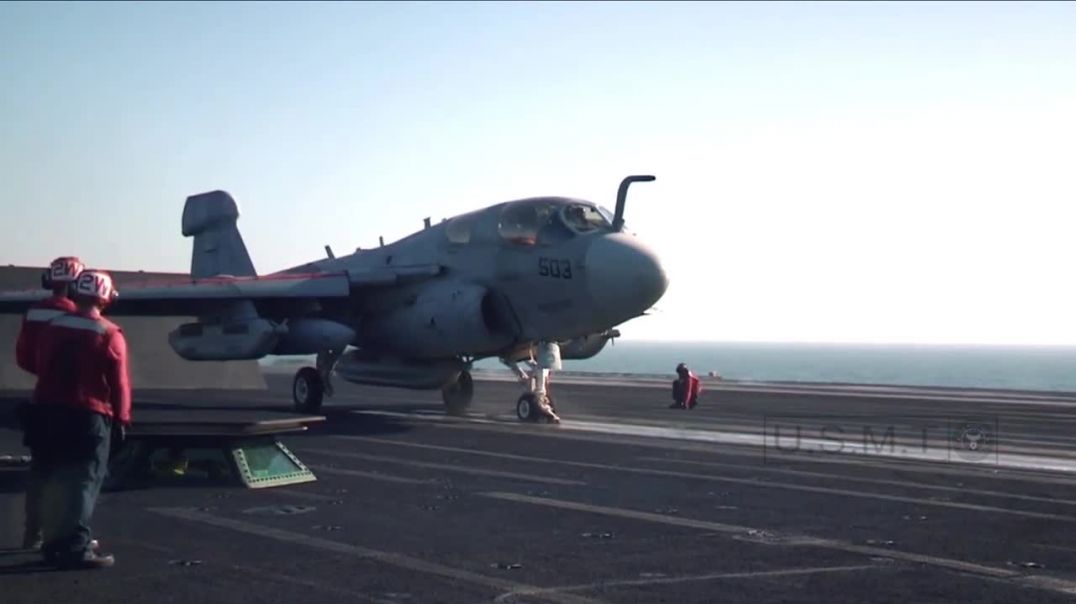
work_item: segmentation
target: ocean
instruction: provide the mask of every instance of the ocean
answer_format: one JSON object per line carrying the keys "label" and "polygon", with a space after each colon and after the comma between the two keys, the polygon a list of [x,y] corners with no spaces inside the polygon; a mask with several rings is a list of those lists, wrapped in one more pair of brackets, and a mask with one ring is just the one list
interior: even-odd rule
{"label": "ocean", "polygon": [[[715,372],[724,379],[750,381],[782,381],[955,387],[1076,392],[1076,347],[825,344],[640,342],[620,339],[589,360],[563,361],[563,370],[569,372],[673,377],[675,365],[683,361],[699,376]],[[506,369],[496,361],[487,359],[475,364],[478,369]]]}

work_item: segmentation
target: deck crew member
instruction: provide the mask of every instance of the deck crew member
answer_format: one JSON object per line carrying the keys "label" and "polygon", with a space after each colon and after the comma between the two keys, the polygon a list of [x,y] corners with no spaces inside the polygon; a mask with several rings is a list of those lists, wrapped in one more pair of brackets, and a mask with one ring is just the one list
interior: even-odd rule
{"label": "deck crew member", "polygon": [[[34,304],[23,318],[16,342],[16,361],[19,367],[26,371],[36,374],[35,363],[38,335],[42,328],[48,321],[66,313],[74,311],[76,307],[68,295],[69,287],[83,270],[84,266],[77,257],[60,257],[52,261],[42,274],[41,281],[43,287],[52,291],[52,295]],[[32,461],[25,500],[25,506],[23,548],[35,550],[40,549],[42,542],[39,510],[40,510],[41,485],[39,468]]]}
{"label": "deck crew member", "polygon": [[46,561],[61,568],[102,568],[114,565],[114,557],[101,553],[94,547],[90,526],[95,504],[106,473],[114,425],[120,439],[131,422],[131,402],[126,341],[121,328],[101,316],[101,312],[118,297],[111,278],[106,272],[87,269],[79,276],[72,293],[77,310],[51,320],[40,333],[36,361],[38,379],[32,402],[33,428],[30,432],[33,459],[42,463],[44,471],[43,521],[44,553]]}

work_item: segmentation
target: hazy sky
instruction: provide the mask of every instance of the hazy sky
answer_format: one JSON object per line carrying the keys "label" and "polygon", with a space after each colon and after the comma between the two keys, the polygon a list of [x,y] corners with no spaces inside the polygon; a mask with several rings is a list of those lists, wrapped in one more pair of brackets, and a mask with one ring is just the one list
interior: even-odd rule
{"label": "hazy sky", "polygon": [[1076,189],[1076,4],[1070,3],[412,3],[149,3],[79,4],[0,3],[0,263],[37,265],[68,252],[110,269],[188,270],[191,243],[178,232],[183,201],[190,194],[218,188],[229,190],[241,205],[240,227],[259,273],[278,270],[322,255],[325,243],[342,252],[399,238],[433,220],[509,199],[548,194],[584,197],[612,207],[617,183],[626,174],[651,173],[658,181],[634,186],[626,213],[629,227],[660,251],[672,281],[657,315],[633,320],[620,329],[632,339],[1034,343],[1076,344],[1076,281],[1071,270]]}

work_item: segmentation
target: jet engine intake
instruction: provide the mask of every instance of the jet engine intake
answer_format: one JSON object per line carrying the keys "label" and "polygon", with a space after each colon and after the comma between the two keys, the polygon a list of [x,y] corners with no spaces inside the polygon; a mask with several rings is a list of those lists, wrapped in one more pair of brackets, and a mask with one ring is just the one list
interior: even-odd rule
{"label": "jet engine intake", "polygon": [[508,302],[496,293],[480,285],[455,282],[443,282],[425,288],[419,292],[413,304],[365,322],[363,328],[364,340],[397,352],[408,358],[441,358],[484,353],[499,350],[515,341],[515,331]]}

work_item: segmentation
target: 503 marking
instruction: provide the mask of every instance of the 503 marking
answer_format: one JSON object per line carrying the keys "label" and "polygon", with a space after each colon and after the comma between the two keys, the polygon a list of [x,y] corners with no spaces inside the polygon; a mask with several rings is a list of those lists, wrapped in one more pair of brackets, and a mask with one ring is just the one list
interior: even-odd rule
{"label": "503 marking", "polygon": [[543,257],[539,257],[538,262],[538,272],[539,276],[545,276],[555,278],[568,279],[572,279],[572,270],[570,260]]}

